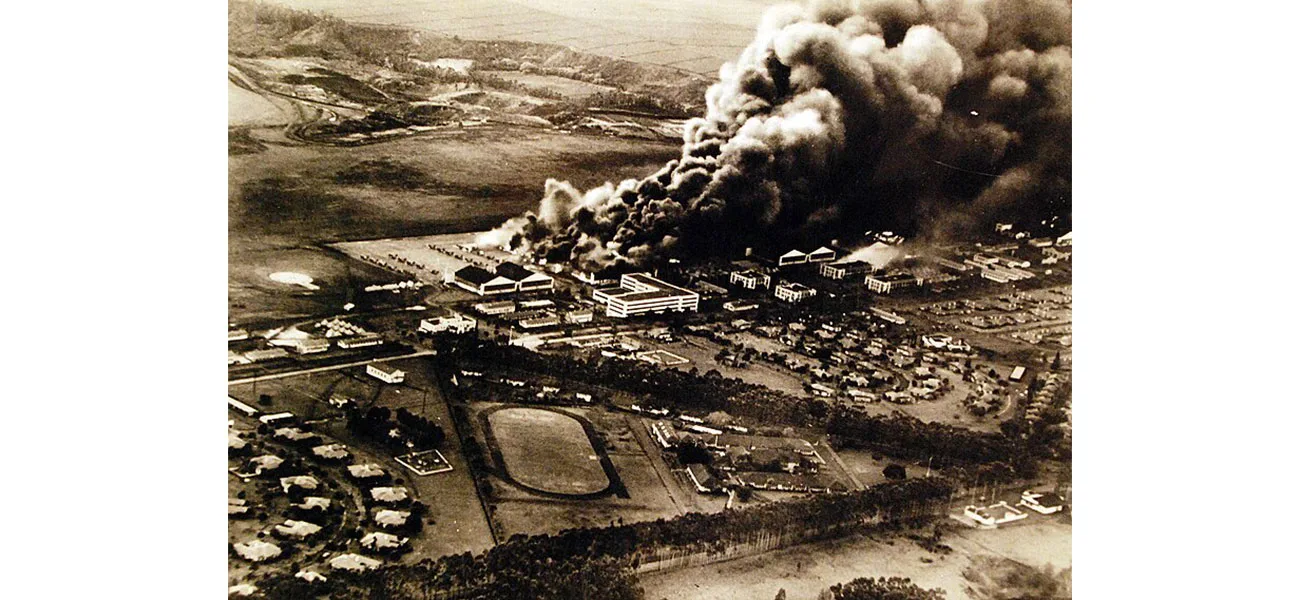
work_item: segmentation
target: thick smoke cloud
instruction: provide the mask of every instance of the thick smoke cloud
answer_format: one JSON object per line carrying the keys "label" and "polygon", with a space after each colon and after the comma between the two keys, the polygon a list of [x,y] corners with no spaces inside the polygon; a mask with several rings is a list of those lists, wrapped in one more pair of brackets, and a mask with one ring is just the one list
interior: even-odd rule
{"label": "thick smoke cloud", "polygon": [[706,95],[707,115],[686,125],[681,156],[648,177],[580,191],[567,183],[549,179],[538,210],[507,222],[480,240],[591,269],[623,263],[643,265],[675,256],[730,255],[744,247],[817,243],[886,228],[940,237],[1011,215],[1032,219],[1070,216],[1071,12],[1069,0],[842,0],[778,6],[766,12],[754,39],[735,62],[724,65]]}

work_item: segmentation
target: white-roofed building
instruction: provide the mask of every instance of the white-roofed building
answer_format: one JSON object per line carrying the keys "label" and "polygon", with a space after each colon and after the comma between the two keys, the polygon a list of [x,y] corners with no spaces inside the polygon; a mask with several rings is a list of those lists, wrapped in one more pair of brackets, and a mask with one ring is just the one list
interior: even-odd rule
{"label": "white-roofed building", "polygon": [[383,532],[370,532],[362,537],[360,541],[362,548],[373,551],[391,551],[399,549],[406,545],[410,539]]}
{"label": "white-roofed building", "polygon": [[320,459],[329,460],[342,460],[349,457],[349,453],[345,445],[337,443],[316,446],[312,450],[313,455]]}
{"label": "white-roofed building", "polygon": [[411,516],[411,512],[388,509],[381,509],[376,512],[373,519],[375,523],[381,527],[390,528],[395,528],[404,526],[408,523]]}
{"label": "white-roofed building", "polygon": [[234,544],[234,550],[236,555],[251,562],[262,562],[273,559],[281,555],[282,551],[280,547],[272,543],[257,539]]}
{"label": "white-roofed building", "polygon": [[351,465],[347,467],[348,472],[351,477],[358,480],[369,480],[380,479],[386,476],[386,471],[381,467],[374,463],[359,464]]}
{"label": "white-roofed building", "polygon": [[289,519],[273,528],[274,533],[280,537],[299,540],[305,539],[314,535],[320,532],[322,528],[318,525],[305,521],[295,520]]}
{"label": "white-roofed building", "polygon": [[279,480],[283,491],[287,494],[293,489],[299,489],[305,491],[313,491],[319,489],[320,483],[315,477],[307,475],[284,477]]}
{"label": "white-roofed building", "polygon": [[332,557],[328,562],[331,569],[358,572],[370,570],[377,568],[383,564],[379,560],[351,553],[347,554],[343,554]]}
{"label": "white-roofed building", "polygon": [[377,502],[388,504],[399,504],[410,500],[411,496],[406,487],[377,487],[370,490],[371,498]]}
{"label": "white-roofed building", "polygon": [[366,373],[369,375],[387,383],[394,384],[403,383],[405,376],[404,371],[383,363],[371,363],[366,366]]}

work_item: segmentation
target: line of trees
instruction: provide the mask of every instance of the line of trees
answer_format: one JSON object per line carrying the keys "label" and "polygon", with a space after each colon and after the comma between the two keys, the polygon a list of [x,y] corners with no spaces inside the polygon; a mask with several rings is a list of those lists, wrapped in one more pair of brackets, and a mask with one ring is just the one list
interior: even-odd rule
{"label": "line of trees", "polygon": [[[824,495],[713,514],[691,513],[676,518],[609,527],[569,529],[556,535],[516,536],[475,557],[467,553],[406,565],[395,565],[356,575],[338,574],[313,593],[329,593],[332,598],[382,597],[386,598],[553,599],[625,600],[638,597],[631,570],[643,563],[685,553],[723,554],[733,547],[776,536],[791,544],[852,533],[871,527],[929,518],[942,510],[955,487],[945,479],[933,478],[882,484],[858,492]],[[273,580],[262,588],[269,598],[291,598],[278,591],[283,582]]]}
{"label": "line of trees", "polygon": [[[992,464],[1008,478],[1034,476],[1038,454],[1029,441],[999,433],[984,433],[939,423],[927,422],[905,415],[874,416],[858,410],[842,408],[822,399],[796,396],[738,379],[722,377],[715,369],[703,374],[656,367],[642,361],[608,358],[592,360],[531,352],[524,349],[479,340],[447,349],[442,355],[463,357],[482,364],[508,365],[513,369],[549,374],[555,377],[613,388],[650,398],[649,404],[666,405],[676,409],[694,412],[722,411],[768,423],[825,428],[842,447],[872,448],[901,457],[932,461],[934,468]],[[448,339],[447,344],[459,343]]]}

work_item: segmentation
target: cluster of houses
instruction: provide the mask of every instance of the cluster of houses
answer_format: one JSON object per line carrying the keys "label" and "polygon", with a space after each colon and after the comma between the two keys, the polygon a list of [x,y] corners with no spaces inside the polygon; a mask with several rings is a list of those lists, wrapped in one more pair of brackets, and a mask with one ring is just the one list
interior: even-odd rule
{"label": "cluster of houses", "polygon": [[[236,429],[232,420],[228,434],[229,454],[241,461],[229,470],[244,480],[271,478],[271,486],[290,500],[286,517],[255,537],[231,545],[231,551],[239,558],[256,563],[275,560],[289,552],[288,544],[313,543],[321,541],[333,515],[344,509],[333,499],[326,483],[319,474],[302,471],[300,467],[288,469],[286,459],[273,453],[265,453],[249,457],[252,444],[245,438],[246,432]],[[391,476],[382,466],[371,462],[358,462],[342,467],[343,476],[355,484],[362,492],[369,530],[356,541],[363,552],[378,555],[399,553],[409,549],[409,533],[418,529],[417,504],[408,488],[391,485]],[[353,457],[346,445],[328,440],[301,428],[291,412],[260,415],[257,420],[271,428],[271,439],[290,449],[296,449],[320,465],[346,464]],[[366,556],[345,554],[331,558],[329,568],[354,571],[377,568],[382,562]],[[258,505],[242,497],[228,499],[228,516],[233,519],[252,517]],[[310,580],[324,579],[323,575],[313,571],[299,572],[299,577]],[[230,398],[232,409],[249,414],[236,406],[237,400]]]}
{"label": "cluster of houses", "polygon": [[809,357],[807,361],[782,354],[777,362],[809,377],[808,389],[813,395],[826,398],[841,397],[854,404],[882,401],[904,404],[936,398],[953,385],[936,371],[941,367],[960,372],[965,368],[952,354],[969,350],[969,345],[948,336],[924,337],[921,345],[893,341],[881,334],[883,328],[873,323],[862,325],[853,322],[827,321],[811,326],[801,322],[765,325],[746,324],[744,329],[760,336],[776,339],[792,349],[793,354]]}

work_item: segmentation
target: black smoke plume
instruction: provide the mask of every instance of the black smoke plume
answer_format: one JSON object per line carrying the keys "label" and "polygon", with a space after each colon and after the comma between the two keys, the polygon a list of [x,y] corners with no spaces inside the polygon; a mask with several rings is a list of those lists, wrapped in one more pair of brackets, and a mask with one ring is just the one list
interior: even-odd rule
{"label": "black smoke plume", "polygon": [[643,180],[627,180],[582,192],[565,182],[548,179],[539,209],[509,221],[480,240],[590,269],[620,264],[647,265],[673,257],[730,256],[744,247],[820,244],[835,238],[851,238],[868,229],[891,229],[939,238],[1012,216],[1022,221],[1070,216],[1071,10],[1070,0],[842,0],[772,7],[765,15],[752,42],[707,91],[707,116],[686,123],[682,155]]}

